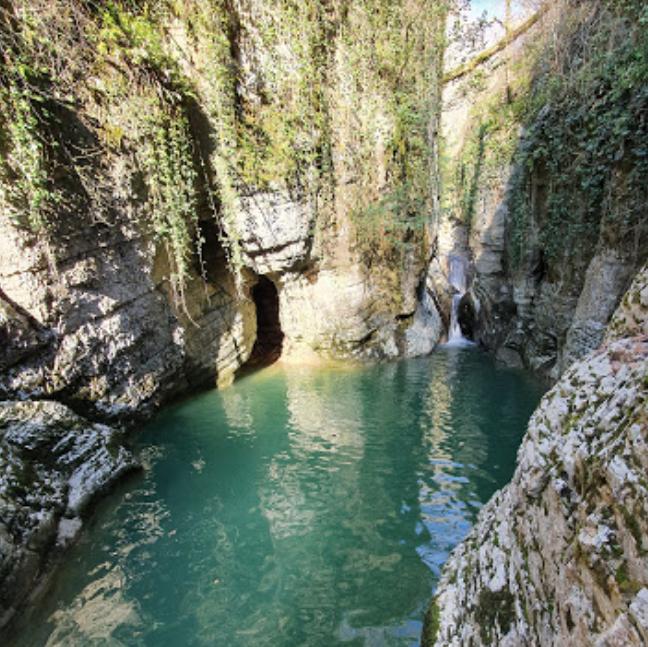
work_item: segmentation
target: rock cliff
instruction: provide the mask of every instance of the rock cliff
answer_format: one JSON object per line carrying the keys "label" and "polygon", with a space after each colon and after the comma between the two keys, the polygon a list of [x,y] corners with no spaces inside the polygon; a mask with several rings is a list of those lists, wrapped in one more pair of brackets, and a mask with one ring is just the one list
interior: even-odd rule
{"label": "rock cliff", "polygon": [[[440,173],[441,199],[438,215],[436,255],[430,267],[430,279],[437,292],[446,320],[452,291],[448,286],[449,256],[458,254],[470,261],[470,308],[476,311],[474,337],[509,364],[524,365],[555,380],[571,363],[599,346],[612,313],[648,254],[644,144],[646,99],[645,35],[638,25],[646,11],[642,3],[562,2],[544,4],[515,3],[528,8],[501,38],[478,55],[465,51],[463,59],[447,61],[442,97]],[[626,69],[627,78],[614,74],[612,68]]]}
{"label": "rock cliff", "polygon": [[126,418],[143,413],[170,395],[216,375],[219,381],[225,384],[249,355],[255,336],[254,307],[250,300],[237,301],[234,284],[226,269],[224,256],[210,268],[210,281],[195,275],[187,282],[182,308],[177,306],[163,272],[164,257],[153,242],[119,221],[108,226],[87,222],[84,232],[75,232],[63,243],[51,242],[47,253],[56,255],[56,270],[51,269],[42,244],[3,221],[0,227],[0,275],[2,310],[1,326],[8,343],[1,349],[3,370],[0,380],[0,391],[5,399],[32,397],[56,398],[74,405],[96,418]]}
{"label": "rock cliff", "polygon": [[[61,1],[9,4],[0,24],[8,54],[2,68],[4,119],[0,126],[3,160],[0,176],[0,286],[2,348],[0,394],[4,399],[57,398],[92,417],[133,419],[174,394],[201,383],[228,384],[253,351],[257,314],[252,292],[261,275],[277,287],[286,359],[382,358],[430,352],[441,333],[438,318],[422,284],[429,252],[423,223],[429,206],[428,99],[439,69],[419,78],[416,63],[398,78],[380,76],[362,56],[375,37],[390,43],[401,35],[385,5],[374,22],[374,8],[363,5],[324,13],[318,3],[269,11],[259,2],[162,3],[148,14],[119,1],[101,10]],[[431,9],[401,56],[434,55],[442,12]],[[414,9],[405,3],[397,20],[408,22]],[[397,87],[402,105],[387,101]],[[362,107],[369,111],[362,122],[354,112]],[[385,56],[381,66],[401,64]]]}
{"label": "rock cliff", "polygon": [[[326,6],[320,2],[282,3],[183,0],[148,4],[13,0],[0,6],[0,328],[0,428],[4,476],[0,478],[0,627],[8,619],[77,528],[88,501],[134,465],[122,443],[122,425],[133,425],[171,397],[203,385],[227,386],[258,348],[258,323],[267,324],[266,302],[256,299],[258,284],[275,286],[285,361],[389,358],[429,353],[439,339],[440,321],[424,278],[430,248],[425,226],[430,207],[429,99],[437,80],[443,10],[419,2],[367,2]],[[410,33],[406,46],[393,49],[405,28]]]}
{"label": "rock cliff", "polygon": [[424,645],[458,645],[644,645],[648,640],[648,525],[648,414],[648,266],[638,275],[613,318],[601,348],[573,365],[544,398],[532,417],[518,457],[518,465],[511,483],[495,495],[479,514],[478,523],[446,563],[436,597],[427,615]]}

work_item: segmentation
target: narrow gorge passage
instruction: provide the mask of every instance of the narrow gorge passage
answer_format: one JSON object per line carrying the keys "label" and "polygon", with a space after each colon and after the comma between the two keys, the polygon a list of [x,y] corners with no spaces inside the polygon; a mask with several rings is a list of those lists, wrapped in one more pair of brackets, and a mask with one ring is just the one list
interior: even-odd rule
{"label": "narrow gorge passage", "polygon": [[[239,380],[228,390],[209,392],[161,411],[137,441],[146,471],[139,481],[127,483],[103,504],[38,611],[27,618],[17,646],[106,643],[162,647],[184,645],[253,646],[417,645],[424,613],[446,556],[468,531],[483,503],[509,480],[528,417],[544,390],[530,374],[500,366],[474,346],[441,349],[428,358],[365,367],[301,368],[276,365]],[[262,281],[258,297],[270,298],[268,284]]]}

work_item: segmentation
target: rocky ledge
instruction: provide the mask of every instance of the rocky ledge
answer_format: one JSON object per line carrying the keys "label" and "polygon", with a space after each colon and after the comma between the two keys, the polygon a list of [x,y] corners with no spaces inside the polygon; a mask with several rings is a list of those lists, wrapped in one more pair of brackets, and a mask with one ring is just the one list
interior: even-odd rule
{"label": "rocky ledge", "polygon": [[121,443],[121,433],[109,426],[93,424],[78,416],[64,405],[53,401],[32,401],[18,402],[6,401],[0,403],[0,578],[3,584],[0,593],[0,628],[8,622],[44,573],[55,556],[75,538],[82,526],[82,516],[95,496],[107,489],[126,473],[138,467],[130,452]]}
{"label": "rocky ledge", "polygon": [[518,457],[518,465],[511,483],[493,497],[480,513],[477,524],[447,562],[436,597],[427,614],[423,646],[482,645],[568,645],[627,646],[648,644],[648,303],[648,270],[644,268],[624,299],[609,328],[603,347],[571,367],[543,400],[532,417]]}

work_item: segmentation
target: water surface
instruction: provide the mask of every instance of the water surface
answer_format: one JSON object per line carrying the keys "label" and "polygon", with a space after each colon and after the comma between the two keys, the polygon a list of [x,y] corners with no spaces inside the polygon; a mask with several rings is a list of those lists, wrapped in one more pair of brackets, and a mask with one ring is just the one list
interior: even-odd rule
{"label": "water surface", "polygon": [[512,476],[516,452],[529,416],[542,394],[542,386],[527,374],[499,366],[475,348],[440,349],[429,358],[363,368],[306,369],[276,366],[241,380],[230,389],[205,393],[162,411],[137,440],[146,468],[144,475],[124,485],[102,505],[46,600],[20,635],[19,645],[255,646],[418,645],[422,617],[447,554],[467,532],[482,504]]}

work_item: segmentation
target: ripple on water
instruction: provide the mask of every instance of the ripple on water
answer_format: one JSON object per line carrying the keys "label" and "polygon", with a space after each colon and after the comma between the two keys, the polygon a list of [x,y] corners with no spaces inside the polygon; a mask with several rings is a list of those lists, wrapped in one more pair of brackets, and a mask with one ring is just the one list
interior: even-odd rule
{"label": "ripple on water", "polygon": [[362,368],[317,370],[276,367],[243,379],[228,391],[206,393],[162,411],[138,440],[146,472],[139,481],[131,481],[104,502],[47,599],[32,614],[18,638],[18,645],[221,645],[226,646],[417,645],[423,613],[449,551],[464,537],[482,504],[512,475],[516,452],[528,418],[542,393],[542,386],[522,372],[501,368],[474,348],[446,348],[425,359]]}

